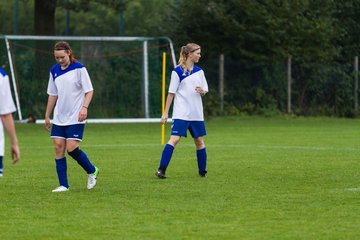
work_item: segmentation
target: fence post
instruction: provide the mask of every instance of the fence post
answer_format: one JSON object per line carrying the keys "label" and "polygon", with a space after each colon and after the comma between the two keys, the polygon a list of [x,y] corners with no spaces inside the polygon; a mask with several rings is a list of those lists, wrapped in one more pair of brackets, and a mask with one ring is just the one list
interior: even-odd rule
{"label": "fence post", "polygon": [[289,54],[287,64],[287,113],[291,113],[291,79],[292,81],[291,76],[291,57]]}
{"label": "fence post", "polygon": [[220,114],[223,115],[224,115],[224,54],[220,54],[219,63],[219,86],[220,104]]}
{"label": "fence post", "polygon": [[143,42],[143,88],[144,94],[143,92],[144,116],[145,118],[149,118],[149,81],[148,62],[148,41],[146,40],[144,41]]}
{"label": "fence post", "polygon": [[354,63],[354,71],[355,75],[354,82],[354,112],[356,116],[358,113],[358,69],[359,71],[358,67],[359,63],[358,65],[358,56],[355,56]]}

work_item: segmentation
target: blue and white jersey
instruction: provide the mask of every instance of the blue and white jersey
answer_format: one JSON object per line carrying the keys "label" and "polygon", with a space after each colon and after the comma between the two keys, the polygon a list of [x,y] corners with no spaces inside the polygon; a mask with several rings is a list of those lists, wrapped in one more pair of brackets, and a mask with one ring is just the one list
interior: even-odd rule
{"label": "blue and white jersey", "polygon": [[200,94],[195,91],[196,86],[200,86],[204,91],[208,92],[208,85],[204,73],[202,69],[194,65],[193,70],[190,72],[188,71],[184,73],[184,69],[180,66],[178,66],[173,70],[171,75],[171,79],[168,92],[175,94],[172,118],[175,119],[180,119],[190,121],[204,121],[202,98]]}
{"label": "blue and white jersey", "polygon": [[0,69],[0,115],[3,115],[11,113],[16,111],[16,108],[14,103],[13,100],[10,87],[9,77],[5,71],[1,67]]}
{"label": "blue and white jersey", "polygon": [[[6,115],[8,114],[16,111],[16,108],[14,103],[13,100],[10,87],[9,77],[5,71],[1,67],[0,69],[0,115]],[[4,156],[4,134],[2,122],[0,119],[0,156]]]}
{"label": "blue and white jersey", "polygon": [[85,97],[85,93],[93,91],[93,87],[88,73],[85,67],[81,63],[77,62],[73,62],[63,71],[60,64],[56,64],[51,68],[47,92],[51,96],[58,96],[53,116],[53,123],[57,125],[63,126],[77,124],[83,124],[86,122],[79,122],[78,119]]}

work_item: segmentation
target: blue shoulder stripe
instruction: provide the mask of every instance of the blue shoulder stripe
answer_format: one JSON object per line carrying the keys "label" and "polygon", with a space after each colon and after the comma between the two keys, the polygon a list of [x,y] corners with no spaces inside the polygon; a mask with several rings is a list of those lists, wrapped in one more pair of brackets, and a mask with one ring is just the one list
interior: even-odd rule
{"label": "blue shoulder stripe", "polygon": [[0,68],[0,74],[4,76],[3,77],[7,76],[8,75],[4,69]]}
{"label": "blue shoulder stripe", "polygon": [[58,77],[70,71],[80,68],[85,67],[79,62],[73,62],[64,70],[61,69],[61,65],[59,64],[54,65],[51,69],[50,71],[52,75],[54,81],[57,77]]}
{"label": "blue shoulder stripe", "polygon": [[178,74],[180,81],[180,82],[187,77],[190,76],[190,75],[202,70],[201,68],[195,65],[194,66],[192,71],[191,72],[187,71],[184,74],[184,70],[180,65],[178,66],[173,70]]}

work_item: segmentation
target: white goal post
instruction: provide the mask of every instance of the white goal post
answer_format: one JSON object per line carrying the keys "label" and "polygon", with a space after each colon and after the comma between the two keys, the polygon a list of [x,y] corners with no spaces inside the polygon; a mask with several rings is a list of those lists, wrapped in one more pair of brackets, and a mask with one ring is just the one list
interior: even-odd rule
{"label": "white goal post", "polygon": [[[170,54],[170,58],[173,66],[176,66],[175,54],[172,42],[170,38],[166,37],[128,37],[106,36],[97,37],[93,36],[44,36],[22,35],[3,35],[2,37],[6,44],[7,55],[9,63],[10,71],[14,92],[15,102],[16,102],[19,120],[21,121],[23,120],[21,110],[18,91],[17,86],[17,82],[15,69],[10,44],[9,42],[15,40],[23,40],[46,41],[84,41],[82,42],[91,41],[96,41],[103,42],[101,41],[112,42],[142,42],[142,77],[143,99],[144,119],[139,118],[131,119],[133,118],[108,119],[110,118],[96,119],[88,119],[88,122],[101,123],[113,123],[120,122],[118,123],[129,122],[154,122],[154,120],[158,121],[160,119],[151,119],[149,116],[149,90],[148,47],[148,41],[161,40],[168,43]],[[42,120],[38,120],[35,122],[41,123],[44,121]]]}

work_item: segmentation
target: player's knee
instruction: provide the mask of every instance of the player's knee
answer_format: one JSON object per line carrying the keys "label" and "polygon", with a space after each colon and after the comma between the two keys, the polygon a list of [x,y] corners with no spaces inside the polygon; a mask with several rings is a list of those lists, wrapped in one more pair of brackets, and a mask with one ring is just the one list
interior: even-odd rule
{"label": "player's knee", "polygon": [[60,141],[54,141],[55,150],[56,149],[64,149],[65,147],[65,143]]}
{"label": "player's knee", "polygon": [[76,148],[72,151],[68,151],[68,153],[72,158],[77,159],[82,152],[79,148],[78,146],[77,148]]}
{"label": "player's knee", "polygon": [[60,144],[55,144],[55,153],[57,156],[64,155],[65,153],[65,147]]}
{"label": "player's knee", "polygon": [[180,137],[176,136],[172,136],[169,141],[169,145],[170,144],[175,147],[178,143],[180,141]]}
{"label": "player's knee", "polygon": [[195,138],[194,141],[197,149],[201,149],[205,147],[205,145],[202,137],[197,137],[199,138]]}

